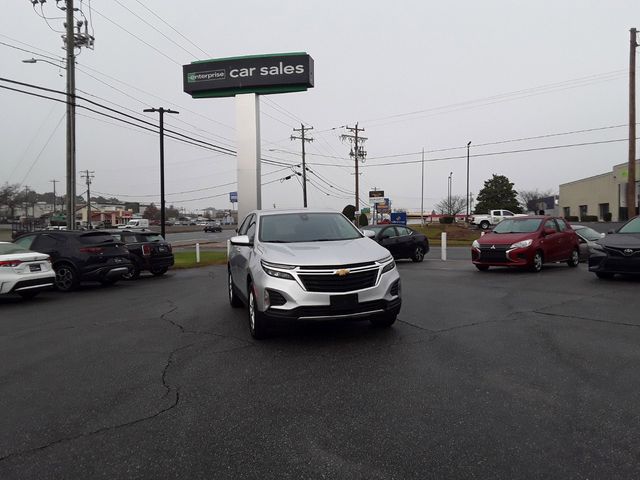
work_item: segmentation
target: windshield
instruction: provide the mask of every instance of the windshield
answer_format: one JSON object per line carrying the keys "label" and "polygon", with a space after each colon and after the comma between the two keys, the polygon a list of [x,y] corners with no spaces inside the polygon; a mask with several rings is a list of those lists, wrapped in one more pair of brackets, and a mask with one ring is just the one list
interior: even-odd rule
{"label": "windshield", "polygon": [[542,221],[541,219],[505,219],[498,224],[492,232],[501,234],[512,233],[531,233],[537,231]]}
{"label": "windshield", "polygon": [[15,244],[9,243],[0,243],[0,254],[11,254],[28,253],[32,253],[32,252],[21,247]]}
{"label": "windshield", "polygon": [[637,217],[631,220],[619,229],[618,233],[640,233],[640,217]]}
{"label": "windshield", "polygon": [[361,238],[362,234],[341,213],[297,213],[266,215],[260,217],[259,241],[264,242],[276,242],[280,243],[299,242],[330,241],[345,240]]}
{"label": "windshield", "polygon": [[582,227],[578,228],[575,228],[576,232],[583,238],[589,241],[594,241],[598,240],[603,237],[600,233],[589,227]]}

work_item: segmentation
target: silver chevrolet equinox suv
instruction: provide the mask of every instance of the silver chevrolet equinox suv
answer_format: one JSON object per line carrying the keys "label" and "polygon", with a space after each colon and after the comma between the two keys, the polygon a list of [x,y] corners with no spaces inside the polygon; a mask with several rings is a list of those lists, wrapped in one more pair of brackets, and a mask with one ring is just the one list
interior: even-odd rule
{"label": "silver chevrolet equinox suv", "polygon": [[401,294],[400,277],[393,259],[387,250],[365,235],[340,213],[328,210],[289,210],[253,211],[246,216],[236,235],[228,241],[228,293],[231,306],[238,307],[247,304],[250,332],[254,338],[264,338],[269,324],[277,320],[369,319],[374,326],[388,327],[394,323],[401,307]]}

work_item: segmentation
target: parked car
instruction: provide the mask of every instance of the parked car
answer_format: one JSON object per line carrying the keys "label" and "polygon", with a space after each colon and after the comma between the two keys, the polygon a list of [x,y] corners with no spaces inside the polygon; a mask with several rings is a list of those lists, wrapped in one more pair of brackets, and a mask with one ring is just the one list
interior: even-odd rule
{"label": "parked car", "polygon": [[220,224],[214,223],[210,224],[206,224],[204,228],[204,232],[222,232],[222,228]]}
{"label": "parked car", "polygon": [[256,338],[261,338],[266,334],[269,323],[279,319],[305,320],[342,319],[369,319],[373,325],[386,327],[394,323],[401,307],[400,277],[389,251],[368,238],[341,213],[325,210],[289,210],[253,211],[245,218],[238,231],[238,235],[228,241],[228,290],[230,304],[234,307],[248,305],[250,333]]}
{"label": "parked car", "polygon": [[32,298],[44,289],[53,288],[55,276],[49,256],[45,254],[30,251],[12,243],[6,242],[0,242],[0,294],[7,294],[14,293],[26,298]]}
{"label": "parked car", "polygon": [[174,263],[174,258],[171,245],[158,233],[147,230],[110,230],[109,232],[116,241],[124,243],[129,251],[132,268],[122,277],[129,280],[139,278],[141,271],[149,271],[155,276],[160,276],[165,274]]}
{"label": "parked car", "polygon": [[497,224],[506,218],[518,216],[527,216],[522,214],[515,214],[508,210],[490,210],[488,214],[475,214],[469,217],[469,224],[477,226],[483,230],[487,230],[491,226]]}
{"label": "parked car", "polygon": [[381,245],[388,249],[395,259],[409,258],[415,262],[422,262],[425,256],[429,251],[429,243],[427,237],[423,234],[403,225],[371,225],[362,228],[371,231],[375,234],[372,238]]}
{"label": "parked car", "polygon": [[471,251],[472,255],[472,261],[478,270],[485,271],[491,266],[502,266],[528,268],[535,272],[540,272],[544,263],[557,262],[565,262],[571,267],[576,267],[579,262],[579,240],[577,234],[563,218],[544,216],[523,216],[505,219],[496,226],[491,233],[486,234],[473,242]]}
{"label": "parked car", "polygon": [[604,237],[606,234],[598,232],[591,228],[583,225],[571,224],[572,227],[576,232],[579,238],[580,247],[580,260],[584,261],[588,260],[590,248],[596,243],[596,241]]}
{"label": "parked car", "polygon": [[150,224],[150,223],[149,219],[132,219],[127,222],[127,224],[118,226],[117,228],[126,229],[144,228],[148,228]]}
{"label": "parked car", "polygon": [[56,275],[55,284],[56,289],[67,292],[73,290],[83,281],[98,281],[105,285],[110,285],[121,279],[123,275],[128,273],[132,266],[126,246],[113,238],[109,233],[102,231],[39,231],[20,236],[13,242],[23,248],[49,255]]}
{"label": "parked car", "polygon": [[640,274],[640,217],[634,217],[623,225],[616,231],[609,234],[597,241],[591,247],[588,261],[589,271],[595,273],[598,278],[606,279],[611,278],[616,274]]}

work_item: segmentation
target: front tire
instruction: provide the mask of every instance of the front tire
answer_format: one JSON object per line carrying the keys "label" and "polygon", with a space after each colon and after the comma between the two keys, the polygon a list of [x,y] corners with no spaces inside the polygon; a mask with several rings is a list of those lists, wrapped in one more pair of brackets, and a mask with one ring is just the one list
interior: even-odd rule
{"label": "front tire", "polygon": [[387,328],[394,324],[397,318],[397,314],[391,314],[384,314],[377,316],[369,318],[371,324],[375,327],[380,328]]}
{"label": "front tire", "polygon": [[489,270],[489,266],[487,265],[483,265],[475,264],[475,267],[480,271],[487,271]]}
{"label": "front tire", "polygon": [[267,329],[266,325],[267,321],[263,313],[258,310],[254,288],[252,284],[249,284],[248,291],[249,291],[248,300],[248,311],[250,332],[252,337],[259,340],[266,337]]}
{"label": "front tire", "polygon": [[537,273],[541,271],[542,269],[543,263],[543,259],[542,252],[538,251],[536,251],[534,255],[533,260],[531,267],[531,271]]}
{"label": "front tire", "polygon": [[162,267],[160,268],[155,268],[151,270],[151,273],[155,276],[161,276],[165,274],[168,270],[168,267]]}
{"label": "front tire", "polygon": [[415,249],[411,258],[413,262],[422,262],[424,258],[425,254],[424,246],[420,246],[420,245],[415,247]]}
{"label": "front tire", "polygon": [[489,228],[490,224],[488,221],[484,220],[485,221],[481,221],[479,225],[482,230],[487,230]]}
{"label": "front tire", "polygon": [[580,258],[578,249],[574,249],[572,252],[571,257],[567,262],[568,267],[577,267],[579,263]]}
{"label": "front tire", "polygon": [[243,304],[237,296],[235,288],[233,284],[232,276],[230,271],[228,271],[228,294],[230,306],[234,308],[240,308]]}
{"label": "front tire", "polygon": [[55,287],[60,291],[65,292],[69,292],[74,290],[77,288],[79,281],[78,275],[75,270],[71,265],[67,264],[62,264],[55,267],[54,268],[56,276],[55,279]]}
{"label": "front tire", "polygon": [[607,272],[595,272],[596,276],[600,279],[609,279],[613,278],[614,274]]}

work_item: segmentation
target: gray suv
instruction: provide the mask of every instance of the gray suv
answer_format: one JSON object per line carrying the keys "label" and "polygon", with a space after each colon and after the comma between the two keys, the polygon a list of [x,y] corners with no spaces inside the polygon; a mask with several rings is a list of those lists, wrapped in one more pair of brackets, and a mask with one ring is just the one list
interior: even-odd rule
{"label": "gray suv", "polygon": [[305,320],[342,319],[369,319],[373,325],[387,327],[394,323],[401,307],[400,277],[392,257],[387,250],[361,232],[342,213],[326,210],[290,210],[253,211],[246,217],[238,230],[238,235],[228,241],[228,291],[230,304],[234,307],[247,306],[251,334],[255,338],[264,338],[269,323],[281,319]]}

